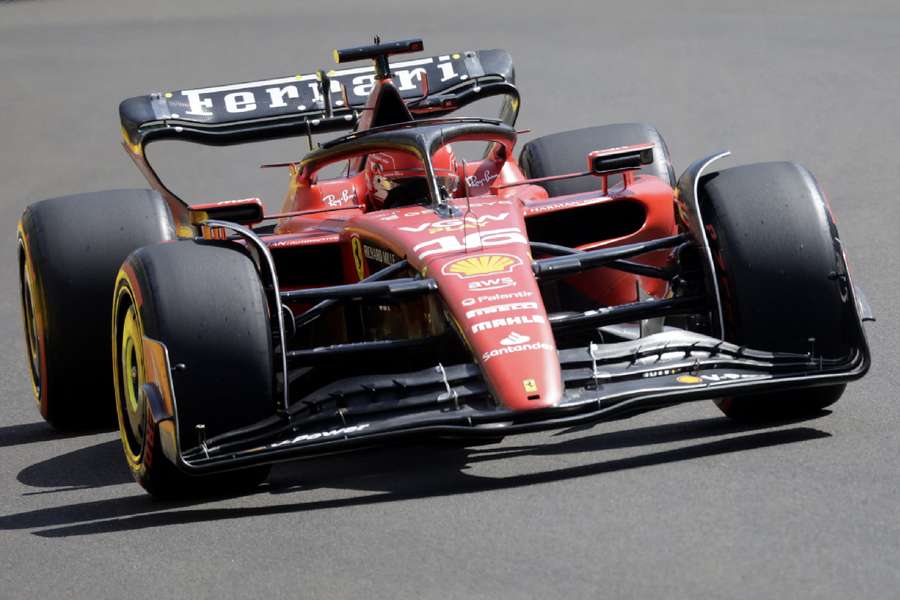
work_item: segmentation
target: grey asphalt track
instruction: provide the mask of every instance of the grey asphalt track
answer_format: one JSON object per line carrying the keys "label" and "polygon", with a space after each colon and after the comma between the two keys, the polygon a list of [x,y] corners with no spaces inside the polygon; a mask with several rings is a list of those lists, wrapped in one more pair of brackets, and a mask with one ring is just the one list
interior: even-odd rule
{"label": "grey asphalt track", "polygon": [[[6,235],[0,250],[0,498],[0,598],[120,597],[476,598],[698,598],[895,598],[900,596],[900,414],[897,357],[900,333],[894,300],[900,291],[900,152],[900,10],[896,2],[664,2],[403,2],[383,0],[364,6],[346,2],[132,2],[32,0],[0,3],[0,219]],[[155,503],[130,481],[115,432],[65,437],[41,423],[28,388],[15,273],[15,222],[26,204],[51,196],[144,184],[119,145],[116,105],[124,97],[152,91],[246,80],[329,66],[332,47],[366,42],[374,32],[388,39],[422,35],[430,52],[503,46],[513,53],[524,101],[519,125],[539,134],[609,122],[648,121],[666,137],[678,171],[703,154],[728,147],[735,163],[793,159],[811,168],[828,192],[859,284],[865,288],[880,322],[868,327],[876,364],[868,377],[852,386],[831,412],[798,422],[748,428],[731,424],[709,403],[692,404],[584,431],[535,434],[469,450],[406,448],[278,466],[266,486],[245,497],[178,505]],[[199,153],[205,169],[172,169],[202,199],[259,193],[276,207],[284,175],[245,166],[292,159],[305,145],[298,142]]]}

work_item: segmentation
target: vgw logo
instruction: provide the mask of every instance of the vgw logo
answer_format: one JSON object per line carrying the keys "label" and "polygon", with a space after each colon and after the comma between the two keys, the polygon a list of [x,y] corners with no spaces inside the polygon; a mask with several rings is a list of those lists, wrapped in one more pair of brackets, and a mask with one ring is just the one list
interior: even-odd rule
{"label": "vgw logo", "polygon": [[441,232],[459,231],[463,229],[473,229],[495,222],[500,222],[506,219],[510,213],[501,213],[497,215],[485,215],[474,217],[469,216],[462,219],[448,219],[425,223],[415,226],[409,226],[399,227],[398,229],[405,232],[418,233],[426,231],[430,234]]}

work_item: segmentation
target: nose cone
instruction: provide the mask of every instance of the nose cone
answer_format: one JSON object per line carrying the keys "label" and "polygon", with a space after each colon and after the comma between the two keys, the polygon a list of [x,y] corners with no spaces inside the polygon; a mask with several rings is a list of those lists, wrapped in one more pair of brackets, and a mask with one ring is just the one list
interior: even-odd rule
{"label": "nose cone", "polygon": [[480,367],[490,390],[498,402],[511,409],[530,410],[556,405],[562,398],[563,389],[556,346],[533,271],[521,202],[485,196],[457,202],[455,215],[441,217],[433,208],[411,207],[361,218],[366,230],[401,249],[413,268],[434,279],[457,327]]}
{"label": "nose cone", "polygon": [[558,404],[562,396],[561,376],[555,343],[538,287],[530,266],[530,259],[523,246],[505,247],[503,251],[473,253],[435,262],[429,274],[437,280],[442,294],[460,330],[482,370],[489,387],[497,400],[507,407],[516,410],[530,410]]}

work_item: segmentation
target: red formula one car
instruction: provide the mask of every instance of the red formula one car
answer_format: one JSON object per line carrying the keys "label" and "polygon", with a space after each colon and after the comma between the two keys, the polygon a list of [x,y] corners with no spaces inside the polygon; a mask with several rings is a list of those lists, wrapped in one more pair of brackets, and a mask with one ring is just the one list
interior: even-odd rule
{"label": "red formula one car", "polygon": [[[420,39],[336,51],[337,62],[371,59],[375,66],[129,98],[119,106],[125,147],[156,190],[118,190],[47,200],[28,207],[19,226],[20,270],[27,342],[35,394],[43,417],[60,428],[96,423],[115,406],[125,454],[135,478],[152,494],[168,495],[261,481],[271,463],[415,437],[483,444],[513,434],[610,420],[692,400],[713,399],[729,417],[756,418],[815,412],[837,400],[848,381],[864,376],[871,362],[861,322],[871,317],[852,281],[827,200],[808,171],[792,163],[756,164],[709,172],[721,152],[694,162],[676,181],[664,141],[652,126],[634,124],[608,125],[550,135],[525,144],[516,160],[518,96],[510,56],[502,50],[475,51],[390,63],[389,55],[423,50]],[[219,146],[291,136],[313,135],[352,130],[283,166],[291,175],[283,212],[267,215],[257,199],[188,206],[162,183],[144,156],[145,145],[164,138]],[[460,107],[494,95],[504,100],[499,120],[450,117]],[[466,161],[458,148],[474,142],[482,151]],[[321,174],[339,163],[342,175],[328,180]]]}

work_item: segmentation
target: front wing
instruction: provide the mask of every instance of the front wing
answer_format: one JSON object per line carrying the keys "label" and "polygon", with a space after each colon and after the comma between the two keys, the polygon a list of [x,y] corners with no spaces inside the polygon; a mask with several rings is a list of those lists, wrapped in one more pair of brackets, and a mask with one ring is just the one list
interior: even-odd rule
{"label": "front wing", "polygon": [[609,421],[689,401],[814,386],[839,384],[862,377],[868,369],[870,361],[865,340],[842,359],[823,359],[810,354],[789,354],[752,350],[697,333],[672,329],[637,340],[562,350],[558,353],[566,392],[559,406],[531,411],[512,411],[493,404],[476,364],[440,365],[423,371],[348,378],[333,383],[291,404],[290,410],[253,425],[212,438],[179,439],[176,400],[167,376],[169,367],[164,345],[145,338],[159,368],[151,368],[144,387],[166,456],[187,473],[201,474],[333,453],[415,438],[489,440],[509,435]]}

